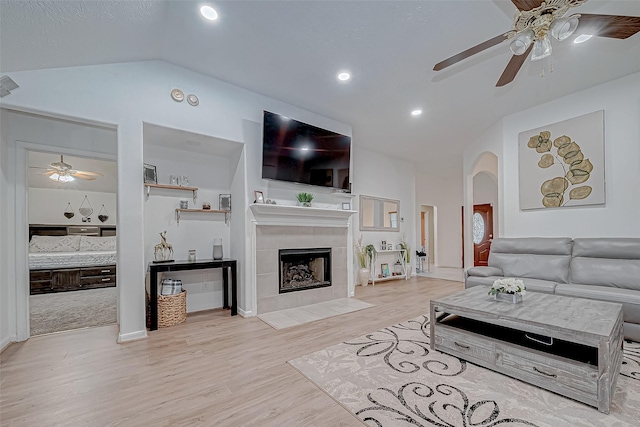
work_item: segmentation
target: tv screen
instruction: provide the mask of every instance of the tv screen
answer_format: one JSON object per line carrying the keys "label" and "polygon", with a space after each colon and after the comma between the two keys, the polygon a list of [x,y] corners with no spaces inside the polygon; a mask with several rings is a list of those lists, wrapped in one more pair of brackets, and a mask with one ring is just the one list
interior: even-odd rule
{"label": "tv screen", "polygon": [[349,173],[351,137],[343,135],[300,122],[284,116],[264,111],[263,132],[263,151],[262,178],[349,190]]}

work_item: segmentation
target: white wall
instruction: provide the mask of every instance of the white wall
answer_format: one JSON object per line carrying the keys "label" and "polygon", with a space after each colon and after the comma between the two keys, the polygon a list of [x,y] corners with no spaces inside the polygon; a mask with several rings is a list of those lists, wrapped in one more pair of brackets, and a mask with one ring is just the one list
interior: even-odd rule
{"label": "white wall", "polygon": [[[85,191],[81,191],[70,189],[59,189],[29,188],[28,213],[29,224],[81,225],[116,225],[116,194],[112,193]],[[82,223],[82,216],[78,210],[84,201],[86,195],[93,209],[93,213],[90,215],[91,223]],[[108,215],[108,219],[104,223],[99,220],[98,217],[103,205]],[[63,215],[67,208],[69,202],[75,215],[69,220]]]}
{"label": "white wall", "polygon": [[[362,235],[364,244],[374,244],[378,249],[382,240],[395,245],[404,239],[410,245],[411,257],[411,265],[415,266],[415,252],[418,242],[415,229],[416,219],[416,211],[414,165],[407,161],[401,160],[363,148],[355,143],[352,147],[353,170],[351,175],[355,177],[352,190],[354,194],[400,200],[400,227],[399,232],[359,231],[359,218],[357,214],[353,216],[354,242]],[[352,200],[352,205],[358,211],[359,199],[356,195]],[[409,267],[409,272],[413,273],[414,269]],[[356,266],[355,271],[360,267]]]}
{"label": "white wall", "polygon": [[[498,172],[500,223],[501,236],[508,237],[541,236],[596,237],[640,237],[640,224],[637,219],[640,205],[640,151],[640,72],[572,94],[527,110],[507,116],[493,126],[464,152],[465,188],[465,206],[473,205],[472,185],[471,181],[476,160],[484,152],[494,152],[499,158]],[[592,112],[604,108],[605,122],[605,154],[606,206],[582,207],[520,211],[519,206],[518,163],[518,134],[526,130],[558,122]],[[470,227],[470,217],[466,217],[465,227]]]}
{"label": "white wall", "polygon": [[[246,207],[246,202],[253,199],[253,190],[268,190],[268,182],[260,179],[262,110],[267,110],[283,114],[308,123],[351,136],[350,126],[279,101],[161,61],[142,62],[16,72],[11,73],[11,77],[20,84],[20,90],[2,99],[2,105],[22,110],[40,112],[57,116],[117,125],[118,181],[118,264],[120,341],[146,337],[144,280],[146,268],[144,256],[144,195],[142,190],[141,171],[143,160],[143,122],[156,123],[168,127],[239,142],[246,144],[245,157],[246,179],[244,199],[238,206],[236,197],[235,206]],[[200,100],[199,107],[192,107],[185,102],[176,104],[170,97],[170,92],[174,87],[197,95]],[[240,292],[240,310],[246,304],[248,288],[246,271]],[[17,243],[14,234],[2,242],[5,250],[15,251]],[[13,183],[13,177],[5,188],[8,203],[13,205],[17,197],[10,194]],[[238,226],[232,239],[247,239],[246,227]],[[8,160],[3,159],[3,168],[17,158],[10,150]],[[6,275],[0,287],[16,286]],[[9,229],[15,225],[15,218],[6,218]],[[7,171],[8,176],[16,175],[11,166]],[[17,211],[24,210],[25,206],[16,206]],[[250,268],[246,264],[240,268]]]}
{"label": "white wall", "polygon": [[14,259],[12,247],[5,243],[15,238],[14,225],[13,206],[6,201],[15,200],[14,193],[13,179],[10,174],[9,159],[15,156],[14,152],[10,151],[9,136],[9,125],[7,115],[0,110],[0,200],[3,200],[0,204],[0,351],[12,341],[15,341],[17,336],[16,329],[15,288],[8,285],[15,281]]}
{"label": "white wall", "polygon": [[461,267],[462,261],[462,216],[461,207],[463,203],[462,182],[459,174],[448,177],[436,176],[418,172],[416,176],[416,202],[418,212],[421,205],[435,206],[435,253],[430,253],[431,261],[442,267]]}

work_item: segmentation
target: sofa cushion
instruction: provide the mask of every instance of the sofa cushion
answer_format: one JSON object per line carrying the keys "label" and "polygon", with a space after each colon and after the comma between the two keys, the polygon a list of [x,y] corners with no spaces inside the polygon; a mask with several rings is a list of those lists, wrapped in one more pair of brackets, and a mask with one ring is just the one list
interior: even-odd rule
{"label": "sofa cushion", "polygon": [[75,252],[79,250],[80,244],[80,235],[72,236],[43,236],[33,235],[29,244],[29,252],[33,253],[52,252]]}
{"label": "sofa cushion", "polygon": [[560,283],[569,283],[569,266],[571,258],[572,238],[495,238],[492,243],[488,262],[489,266],[500,268],[505,277],[530,278],[550,281]]}
{"label": "sofa cushion", "polygon": [[[549,293],[553,294],[557,284],[550,281],[528,278],[519,278],[523,280],[526,290],[533,292]],[[468,288],[476,286],[484,286],[491,287],[495,280],[505,278],[501,276],[478,277],[480,276],[468,276],[465,282],[465,288]]]}
{"label": "sofa cushion", "polygon": [[562,238],[494,238],[491,245],[491,253],[527,254],[546,255],[571,255],[572,251],[572,238],[560,237]]}
{"label": "sofa cushion", "polygon": [[574,242],[572,255],[575,257],[604,258],[640,260],[640,238],[576,238]]}
{"label": "sofa cushion", "polygon": [[619,288],[640,291],[640,239],[634,238],[576,238],[574,244],[573,257],[570,268],[570,279],[571,283]]}
{"label": "sofa cushion", "polygon": [[623,307],[624,322],[640,323],[640,292],[632,290],[601,286],[574,284],[559,284],[556,288],[555,293],[559,295],[583,298],[617,303],[621,303]]}
{"label": "sofa cushion", "polygon": [[466,270],[466,276],[488,277],[491,276],[503,276],[503,271],[498,268],[494,267],[482,266],[477,267],[473,267]]}
{"label": "sofa cushion", "polygon": [[495,253],[492,251],[489,257],[489,265],[501,269],[505,277],[528,278],[546,280],[559,283],[568,283],[569,279],[569,266],[571,259],[569,255],[544,255],[522,254]]}
{"label": "sofa cushion", "polygon": [[85,236],[81,236],[80,243],[80,251],[112,251],[116,250],[116,236],[100,237]]}

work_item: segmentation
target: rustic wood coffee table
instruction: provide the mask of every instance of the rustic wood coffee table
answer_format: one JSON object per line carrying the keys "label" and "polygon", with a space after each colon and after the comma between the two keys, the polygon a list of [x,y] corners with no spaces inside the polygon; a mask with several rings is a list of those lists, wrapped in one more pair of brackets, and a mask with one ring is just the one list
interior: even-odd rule
{"label": "rustic wood coffee table", "polygon": [[522,303],[516,304],[495,300],[487,294],[489,288],[478,286],[450,296],[431,301],[430,308],[431,349],[438,350],[595,407],[603,413],[608,413],[622,361],[623,327],[622,304],[612,303],[540,293],[527,293]]}

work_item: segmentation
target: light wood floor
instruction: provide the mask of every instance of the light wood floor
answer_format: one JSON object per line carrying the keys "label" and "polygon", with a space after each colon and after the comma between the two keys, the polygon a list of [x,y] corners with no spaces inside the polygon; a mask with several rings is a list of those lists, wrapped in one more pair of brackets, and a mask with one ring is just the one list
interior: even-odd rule
{"label": "light wood floor", "polygon": [[289,360],[390,325],[427,313],[430,299],[461,290],[463,283],[431,278],[414,278],[407,281],[392,281],[366,287],[356,287],[356,298],[376,305],[371,308],[282,330],[275,330],[257,318],[230,317],[228,311],[216,310],[190,315],[184,324],[152,332],[149,339],[116,345],[117,328],[112,326],[42,336],[9,346],[0,356],[0,426],[223,426],[291,427],[312,426],[363,426],[361,422],[286,363]]}

